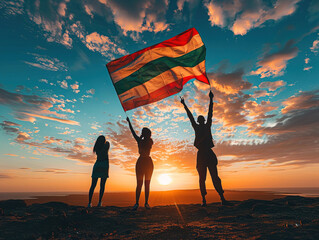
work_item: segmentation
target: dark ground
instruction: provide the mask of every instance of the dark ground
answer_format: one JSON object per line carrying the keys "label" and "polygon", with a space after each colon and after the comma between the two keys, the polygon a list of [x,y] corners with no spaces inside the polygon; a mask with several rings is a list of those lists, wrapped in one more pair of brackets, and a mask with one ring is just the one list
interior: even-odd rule
{"label": "dark ground", "polygon": [[150,210],[145,210],[143,206],[136,212],[127,207],[117,207],[111,206],[87,209],[81,206],[73,206],[59,202],[52,202],[41,204],[34,204],[27,206],[23,200],[10,200],[0,202],[0,239],[135,239],[257,239],[319,239],[319,198],[307,198],[295,196],[285,197],[269,201],[252,199],[243,201],[232,201],[233,206],[222,206],[218,203],[213,203],[204,208],[197,204],[161,206],[154,207]]}

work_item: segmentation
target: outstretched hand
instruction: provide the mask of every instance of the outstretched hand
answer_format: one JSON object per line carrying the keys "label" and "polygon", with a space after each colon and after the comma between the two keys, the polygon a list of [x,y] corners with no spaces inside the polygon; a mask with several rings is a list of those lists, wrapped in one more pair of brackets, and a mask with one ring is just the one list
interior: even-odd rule
{"label": "outstretched hand", "polygon": [[209,92],[209,97],[212,99],[214,97],[214,93],[213,95],[212,91]]}
{"label": "outstretched hand", "polygon": [[183,97],[182,97],[180,97],[182,105],[183,104],[184,106],[185,102]]}
{"label": "outstretched hand", "polygon": [[129,117],[126,118],[127,122],[131,122],[130,121]]}

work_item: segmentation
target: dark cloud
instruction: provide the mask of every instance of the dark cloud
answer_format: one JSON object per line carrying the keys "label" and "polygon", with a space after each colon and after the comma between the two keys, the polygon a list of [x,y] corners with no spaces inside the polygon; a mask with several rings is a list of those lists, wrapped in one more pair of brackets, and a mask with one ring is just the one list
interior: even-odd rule
{"label": "dark cloud", "polygon": [[219,71],[215,73],[208,73],[208,76],[213,87],[219,91],[228,94],[233,94],[238,93],[241,91],[250,89],[253,85],[251,83],[243,79],[244,74],[245,74],[243,69],[238,69],[234,71],[229,73],[219,72]]}
{"label": "dark cloud", "polygon": [[276,21],[284,17],[292,14],[296,11],[298,2],[301,0],[279,0],[272,2],[265,1],[259,0],[252,1],[248,0],[240,0],[236,1],[230,0],[219,0],[215,1],[211,0],[205,2],[205,6],[207,7],[209,18],[212,26],[216,25],[223,28],[226,27],[232,31],[236,35],[244,35],[253,28],[260,27],[266,22],[270,20]]}
{"label": "dark cloud", "polygon": [[[34,122],[38,118],[46,119],[73,125],[79,125],[79,123],[75,121],[66,119],[61,119],[60,117],[65,117],[65,115],[57,113],[54,111],[48,110],[53,107],[53,103],[52,103],[50,98],[43,97],[35,95],[28,95],[17,93],[10,92],[0,88],[0,104],[10,107],[14,112],[15,117],[20,120]],[[59,118],[47,116],[45,116],[49,114],[59,117]]]}
{"label": "dark cloud", "polygon": [[46,168],[42,170],[37,170],[33,172],[41,172],[48,173],[61,174],[65,174],[70,172],[71,171],[66,169],[50,168]]}
{"label": "dark cloud", "polygon": [[12,176],[7,174],[1,173],[0,174],[0,179],[8,179],[12,178]]}
{"label": "dark cloud", "polygon": [[124,34],[130,31],[139,33],[145,31],[160,32],[168,29],[168,25],[166,22],[166,12],[168,8],[168,1],[164,0],[142,0],[132,1],[120,0],[102,1],[102,2],[111,9],[114,18],[114,22],[123,30]]}
{"label": "dark cloud", "polygon": [[309,21],[314,21],[318,19],[319,19],[319,1],[315,0],[311,0],[308,8],[309,16]]}
{"label": "dark cloud", "polygon": [[262,88],[266,88],[270,91],[274,91],[286,85],[286,84],[287,83],[282,80],[278,80],[280,81],[268,82],[267,81],[265,82],[260,83],[259,87]]}
{"label": "dark cloud", "polygon": [[22,125],[9,121],[3,121],[0,125],[5,132],[9,134],[17,133],[19,132],[19,128],[16,128],[21,126]]}
{"label": "dark cloud", "polygon": [[288,100],[283,101],[284,108],[282,109],[282,113],[287,113],[291,111],[294,111],[302,109],[306,109],[319,106],[319,90],[313,90],[315,91],[303,92],[301,93],[296,96],[292,96],[287,99]]}
{"label": "dark cloud", "polygon": [[259,67],[256,71],[252,71],[251,74],[255,75],[259,75],[262,77],[261,78],[273,76],[279,76],[284,74],[284,70],[286,69],[287,63],[290,60],[296,57],[298,53],[298,49],[295,45],[294,47],[295,41],[293,40],[288,40],[284,47],[275,52],[271,53],[267,52],[258,63]]}
{"label": "dark cloud", "polygon": [[243,144],[234,144],[230,141],[217,144],[216,152],[234,156],[233,161],[224,161],[227,164],[244,161],[267,161],[265,160],[271,161],[268,166],[275,166],[281,164],[291,164],[299,166],[306,164],[317,163],[317,157],[319,153],[318,141],[319,137],[319,125],[317,120],[319,116],[319,107],[303,110],[299,110],[291,114],[286,115],[277,120],[274,127],[260,127],[251,131],[262,136],[267,136],[267,141],[260,143],[241,145]]}

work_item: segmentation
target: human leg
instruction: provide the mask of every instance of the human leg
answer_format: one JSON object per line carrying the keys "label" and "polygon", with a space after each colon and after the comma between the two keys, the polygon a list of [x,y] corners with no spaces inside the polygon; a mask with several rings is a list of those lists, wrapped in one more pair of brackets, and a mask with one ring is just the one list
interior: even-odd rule
{"label": "human leg", "polygon": [[228,203],[224,197],[224,191],[222,187],[221,180],[218,175],[217,165],[213,164],[211,164],[208,166],[210,173],[210,174],[212,178],[213,184],[215,188],[219,195],[223,205],[228,205]]}
{"label": "human leg", "polygon": [[91,206],[91,202],[94,191],[95,188],[98,180],[98,178],[96,178],[92,177],[91,188],[90,186],[89,195],[89,201],[88,206]]}
{"label": "human leg", "polygon": [[98,206],[101,206],[102,197],[103,197],[105,189],[105,185],[107,178],[101,178],[100,182],[100,186],[99,201]]}
{"label": "human leg", "polygon": [[136,191],[136,203],[133,208],[134,209],[136,210],[138,208],[139,204],[139,197],[140,199],[141,189],[143,184],[143,180],[144,174],[143,169],[141,163],[138,158],[135,169],[136,173],[136,178],[137,182]]}
{"label": "human leg", "polygon": [[224,191],[223,190],[221,183],[221,179],[219,178],[218,173],[217,166],[213,164],[210,164],[208,167],[213,183],[214,186],[216,190],[220,196],[223,196]]}
{"label": "human leg", "polygon": [[206,204],[206,197],[205,197],[207,193],[206,188],[206,184],[205,184],[207,173],[207,167],[204,165],[199,165],[198,163],[197,168],[197,169],[199,176],[199,182],[200,190],[202,198],[203,206],[207,205]]}
{"label": "human leg", "polygon": [[152,162],[149,162],[149,163],[146,170],[145,175],[145,180],[144,184],[145,190],[145,207],[149,208],[148,202],[150,189],[150,183],[154,167]]}

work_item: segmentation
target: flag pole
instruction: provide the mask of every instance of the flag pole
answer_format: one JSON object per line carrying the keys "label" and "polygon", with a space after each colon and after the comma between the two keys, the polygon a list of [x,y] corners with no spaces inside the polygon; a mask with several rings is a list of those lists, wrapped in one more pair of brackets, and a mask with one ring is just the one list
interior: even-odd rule
{"label": "flag pole", "polygon": [[210,86],[210,91],[212,91],[212,88],[210,80],[207,75],[205,71],[205,74]]}

